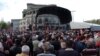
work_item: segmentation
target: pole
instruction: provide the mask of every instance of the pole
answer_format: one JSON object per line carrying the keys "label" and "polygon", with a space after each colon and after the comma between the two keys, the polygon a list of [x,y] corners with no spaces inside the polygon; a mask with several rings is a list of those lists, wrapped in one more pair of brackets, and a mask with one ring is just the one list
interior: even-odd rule
{"label": "pole", "polygon": [[74,21],[74,17],[73,12],[77,12],[75,11],[71,11],[72,17],[72,21]]}
{"label": "pole", "polygon": [[33,32],[33,10],[32,12],[32,16],[31,20],[32,30]]}
{"label": "pole", "polygon": [[[35,15],[35,29],[37,32],[37,17]],[[37,14],[37,13],[36,12],[36,14]]]}

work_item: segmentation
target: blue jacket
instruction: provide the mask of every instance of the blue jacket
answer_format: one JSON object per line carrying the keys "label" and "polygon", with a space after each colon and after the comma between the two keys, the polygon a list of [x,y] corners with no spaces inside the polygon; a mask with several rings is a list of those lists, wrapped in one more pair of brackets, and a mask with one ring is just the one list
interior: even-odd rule
{"label": "blue jacket", "polygon": [[74,44],[74,49],[80,53],[81,52],[83,52],[81,51],[87,47],[85,43],[78,41],[77,40]]}

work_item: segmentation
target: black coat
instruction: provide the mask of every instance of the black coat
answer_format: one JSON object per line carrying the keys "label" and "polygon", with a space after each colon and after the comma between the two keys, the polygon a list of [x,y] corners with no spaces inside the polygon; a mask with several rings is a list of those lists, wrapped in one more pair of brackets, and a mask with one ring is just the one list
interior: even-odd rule
{"label": "black coat", "polygon": [[68,51],[64,50],[60,50],[58,56],[80,56],[80,55],[77,51],[71,50]]}
{"label": "black coat", "polygon": [[0,52],[0,56],[7,56],[2,52]]}
{"label": "black coat", "polygon": [[16,56],[16,54],[21,53],[21,47],[19,46],[12,46],[10,49],[10,56]]}
{"label": "black coat", "polygon": [[54,46],[54,50],[58,51],[60,48],[60,42],[56,40],[52,41],[51,40],[51,44]]}

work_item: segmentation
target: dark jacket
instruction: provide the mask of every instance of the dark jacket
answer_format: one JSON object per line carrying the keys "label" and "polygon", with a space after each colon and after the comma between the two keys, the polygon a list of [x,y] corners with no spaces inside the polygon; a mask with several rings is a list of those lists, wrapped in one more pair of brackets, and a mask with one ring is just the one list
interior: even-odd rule
{"label": "dark jacket", "polygon": [[66,50],[64,49],[66,48],[61,48],[58,52],[54,53],[56,54],[56,56],[60,55],[57,53],[60,53]]}
{"label": "dark jacket", "polygon": [[15,46],[17,45],[13,46],[10,48],[10,56],[16,56],[16,54],[21,53],[21,47],[19,46]]}
{"label": "dark jacket", "polygon": [[7,56],[2,52],[0,52],[0,56]]}
{"label": "dark jacket", "polygon": [[77,51],[73,50],[60,50],[58,54],[58,56],[80,56],[80,55]]}
{"label": "dark jacket", "polygon": [[38,56],[56,56],[56,55],[48,53],[42,53],[40,54],[36,55]]}
{"label": "dark jacket", "polygon": [[78,41],[77,40],[74,44],[74,49],[79,52],[83,52],[81,51],[87,47],[85,43]]}
{"label": "dark jacket", "polygon": [[54,50],[57,50],[57,52],[60,48],[60,42],[56,40],[52,41],[51,40],[51,44],[54,46]]}

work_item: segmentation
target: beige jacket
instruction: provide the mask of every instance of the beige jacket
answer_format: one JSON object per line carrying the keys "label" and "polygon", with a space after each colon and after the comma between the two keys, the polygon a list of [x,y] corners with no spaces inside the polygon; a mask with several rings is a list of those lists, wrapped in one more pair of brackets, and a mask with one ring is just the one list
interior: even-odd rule
{"label": "beige jacket", "polygon": [[22,53],[20,54],[15,55],[17,56],[29,56],[29,55]]}

